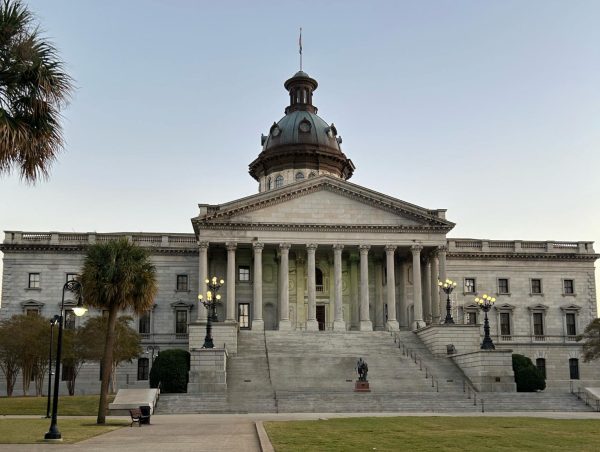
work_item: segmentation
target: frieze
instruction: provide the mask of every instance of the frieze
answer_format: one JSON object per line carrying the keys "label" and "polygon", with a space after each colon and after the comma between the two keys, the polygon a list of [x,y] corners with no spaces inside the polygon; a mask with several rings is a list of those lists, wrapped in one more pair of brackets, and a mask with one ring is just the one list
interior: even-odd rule
{"label": "frieze", "polygon": [[211,222],[203,221],[194,223],[197,229],[212,230],[245,230],[268,231],[312,231],[317,230],[323,232],[393,232],[401,233],[422,232],[433,232],[444,233],[448,232],[448,227],[417,225],[352,225],[306,224],[290,223],[286,224],[278,223],[239,223]]}

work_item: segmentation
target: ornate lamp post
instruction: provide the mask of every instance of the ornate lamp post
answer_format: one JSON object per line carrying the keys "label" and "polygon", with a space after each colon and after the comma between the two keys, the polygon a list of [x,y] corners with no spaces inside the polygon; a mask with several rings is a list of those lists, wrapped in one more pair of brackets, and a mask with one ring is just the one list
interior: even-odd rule
{"label": "ornate lamp post", "polygon": [[72,280],[65,283],[63,287],[60,314],[57,319],[58,323],[58,330],[57,349],[55,369],[54,388],[51,425],[49,430],[45,435],[45,440],[61,440],[62,437],[57,425],[57,418],[59,391],[61,364],[62,342],[64,318],[64,311],[65,291],[73,292],[76,296],[78,301],[76,307],[72,309],[76,316],[83,316],[87,310],[83,305],[82,294],[81,296],[82,287],[80,281]]}
{"label": "ornate lamp post", "polygon": [[447,278],[444,282],[438,280],[438,286],[447,294],[447,298],[446,309],[447,313],[445,319],[444,324],[453,324],[455,323],[452,317],[451,312],[451,304],[450,295],[454,289],[456,287],[457,283]]}
{"label": "ornate lamp post", "polygon": [[212,322],[218,321],[216,309],[217,303],[219,303],[221,299],[221,295],[217,293],[218,291],[224,283],[223,279],[218,280],[215,275],[211,280],[207,279],[205,281],[209,289],[206,293],[206,298],[201,294],[198,295],[198,300],[207,310],[207,327],[204,345],[203,348],[214,348],[214,345],[212,335]]}
{"label": "ornate lamp post", "polygon": [[52,358],[53,336],[53,329],[56,323],[58,322],[59,316],[55,315],[50,321],[51,333],[50,337],[49,358],[49,366],[48,371],[49,373],[48,377],[47,404],[47,409],[46,418],[50,418],[51,393],[52,374]]}
{"label": "ornate lamp post", "polygon": [[484,337],[483,341],[481,345],[481,349],[486,350],[496,350],[492,340],[490,336],[490,330],[488,318],[487,314],[497,299],[486,294],[485,294],[480,298],[475,298],[475,301],[484,312]]}
{"label": "ornate lamp post", "polygon": [[151,365],[152,365],[154,360],[155,354],[158,355],[160,348],[158,345],[149,345],[148,347],[147,345],[146,351],[147,353],[151,353]]}

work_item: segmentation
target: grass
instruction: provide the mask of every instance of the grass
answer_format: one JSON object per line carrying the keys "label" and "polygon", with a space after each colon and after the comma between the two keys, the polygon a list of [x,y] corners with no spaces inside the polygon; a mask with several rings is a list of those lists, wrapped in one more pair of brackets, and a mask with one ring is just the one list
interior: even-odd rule
{"label": "grass", "polygon": [[[13,418],[0,419],[0,443],[5,444],[21,444],[44,443],[44,434],[48,431],[50,424],[49,419]],[[110,420],[104,425],[99,425],[95,424],[95,419],[59,419],[58,426],[62,436],[63,443],[75,443],[102,434],[109,432],[128,425],[126,421]]]}
{"label": "grass", "polygon": [[468,417],[399,417],[381,418],[351,418],[311,421],[265,422],[265,427],[276,452],[327,451],[434,451],[479,451],[483,450],[498,451],[559,451],[598,452],[600,448],[600,432],[598,420],[565,420],[534,418]]}
{"label": "grass", "polygon": [[[0,415],[36,415],[45,416],[47,407],[47,397],[0,397]],[[98,413],[99,395],[81,396],[74,396],[62,395],[59,397],[58,416],[93,416]],[[109,396],[109,404],[114,398],[114,396]]]}

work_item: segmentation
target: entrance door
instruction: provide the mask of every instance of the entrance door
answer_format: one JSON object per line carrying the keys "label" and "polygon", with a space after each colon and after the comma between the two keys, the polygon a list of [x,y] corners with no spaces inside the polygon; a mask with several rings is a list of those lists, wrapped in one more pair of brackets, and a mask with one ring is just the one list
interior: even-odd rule
{"label": "entrance door", "polygon": [[249,319],[249,303],[239,303],[238,306],[238,320],[240,329],[248,329],[250,328]]}
{"label": "entrance door", "polygon": [[317,305],[316,308],[316,319],[318,323],[318,327],[320,331],[324,331],[325,329],[325,305]]}

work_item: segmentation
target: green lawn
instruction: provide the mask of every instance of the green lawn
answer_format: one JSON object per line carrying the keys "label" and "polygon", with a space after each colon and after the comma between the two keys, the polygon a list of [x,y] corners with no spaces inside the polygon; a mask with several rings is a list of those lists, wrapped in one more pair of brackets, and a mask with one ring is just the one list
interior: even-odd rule
{"label": "green lawn", "polygon": [[[36,415],[45,416],[47,407],[47,397],[31,397],[0,397],[0,415]],[[98,413],[99,395],[81,396],[76,396],[60,395],[59,400],[58,412],[59,416],[75,415],[80,416],[93,416]],[[109,396],[109,404],[114,398],[114,396]]]}
{"label": "green lawn", "polygon": [[[50,424],[50,420],[46,419],[16,418],[9,418],[7,419],[0,419],[0,444],[17,444],[44,443],[44,434],[48,431]],[[59,419],[58,426],[62,436],[63,443],[74,443],[129,425],[126,421],[120,421],[112,420],[101,426],[95,424],[95,419]]]}
{"label": "green lawn", "polygon": [[434,451],[542,451],[546,452],[555,451],[600,452],[600,424],[598,420],[563,420],[531,418],[469,417],[392,417],[388,418],[351,418],[311,421],[265,422],[265,427],[274,447],[277,452],[296,451]]}

